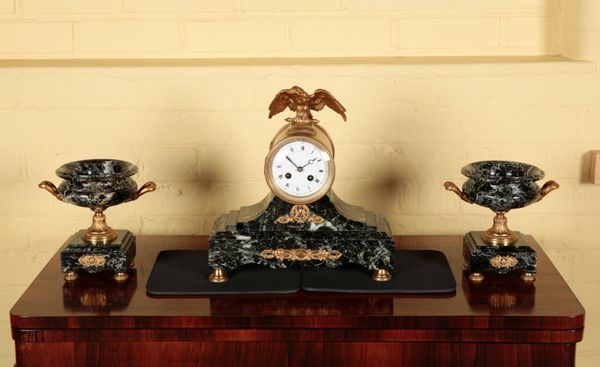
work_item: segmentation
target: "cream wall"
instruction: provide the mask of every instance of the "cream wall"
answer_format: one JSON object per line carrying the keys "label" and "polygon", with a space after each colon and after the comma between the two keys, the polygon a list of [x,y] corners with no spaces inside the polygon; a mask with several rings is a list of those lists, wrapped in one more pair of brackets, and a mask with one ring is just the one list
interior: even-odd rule
{"label": "cream wall", "polygon": [[317,114],[336,142],[338,173],[334,188],[343,199],[387,215],[395,234],[459,234],[489,225],[492,217],[487,209],[466,205],[441,187],[444,180],[464,181],[459,169],[468,162],[484,159],[514,159],[541,166],[562,187],[539,204],[509,214],[512,227],[535,235],[587,309],[585,341],[578,345],[578,366],[596,366],[600,361],[600,266],[600,247],[595,229],[600,220],[600,187],[588,183],[589,150],[600,149],[600,77],[596,64],[600,59],[600,4],[596,1],[491,0],[315,1],[211,1],[173,0],[168,2],[127,0],[85,1],[0,0],[0,71],[0,232],[5,235],[0,257],[0,366],[10,366],[14,359],[8,316],[10,307],[70,233],[89,224],[90,212],[59,202],[35,186],[43,179],[59,182],[53,171],[64,162],[93,157],[112,157],[133,161],[141,169],[136,181],[155,180],[160,190],[131,203],[107,210],[110,225],[143,234],[207,234],[219,213],[259,201],[268,191],[261,172],[269,140],[283,122],[283,114],[268,121],[266,108],[276,91],[297,84],[309,90],[326,87],[349,109],[346,123],[329,110]]}
{"label": "cream wall", "polygon": [[314,57],[332,56],[467,55],[540,55],[557,53],[560,47],[558,33],[561,5],[559,0],[306,0],[102,0],[0,0],[0,52],[4,59],[130,58],[135,57],[173,58],[305,56]]}

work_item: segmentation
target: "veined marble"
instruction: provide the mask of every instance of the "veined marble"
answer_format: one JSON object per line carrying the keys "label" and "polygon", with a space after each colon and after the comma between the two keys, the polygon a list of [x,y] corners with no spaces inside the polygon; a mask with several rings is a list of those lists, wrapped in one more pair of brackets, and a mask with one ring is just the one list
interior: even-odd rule
{"label": "veined marble", "polygon": [[109,160],[95,159],[71,162],[63,165],[57,169],[56,174],[65,180],[59,185],[58,189],[63,201],[79,206],[95,209],[103,209],[130,200],[137,190],[137,184],[130,176],[136,174],[138,170],[136,166],[128,162],[117,160]]}
{"label": "veined marble", "polygon": [[[215,224],[213,232],[209,240],[209,267],[232,270],[247,264],[256,264],[274,268],[285,268],[289,266],[318,267],[323,266],[332,268],[345,264],[355,264],[371,271],[382,268],[390,269],[393,265],[392,257],[394,245],[387,221],[382,217],[342,202],[331,193],[316,202],[308,205],[312,213],[324,218],[325,222],[317,224],[312,222],[279,224],[275,223],[276,219],[290,212],[292,205],[283,201],[276,197],[270,196],[252,209],[243,208],[239,211],[233,211],[219,218]],[[266,259],[259,255],[264,249],[300,249],[315,249],[336,250],[341,252],[342,256],[336,260],[327,259],[323,260],[298,261]],[[259,214],[249,215],[255,210]]]}
{"label": "veined marble", "polygon": [[524,163],[508,161],[483,161],[470,164],[462,168],[461,173],[470,178],[463,184],[462,191],[473,203],[489,208],[495,212],[505,212],[509,210],[524,207],[537,201],[540,196],[540,188],[535,181],[544,178],[544,172],[537,167]]}

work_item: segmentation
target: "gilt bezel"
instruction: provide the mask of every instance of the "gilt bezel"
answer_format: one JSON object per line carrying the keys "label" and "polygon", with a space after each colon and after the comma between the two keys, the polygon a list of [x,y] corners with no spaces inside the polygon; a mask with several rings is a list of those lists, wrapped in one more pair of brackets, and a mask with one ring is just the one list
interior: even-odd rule
{"label": "gilt bezel", "polygon": [[[268,185],[270,189],[276,196],[285,201],[292,204],[310,204],[322,198],[330,189],[333,183],[335,175],[335,165],[332,152],[322,143],[312,138],[303,136],[292,136],[282,140],[272,147],[265,159],[264,173]],[[329,154],[331,158],[327,163],[328,167],[328,176],[323,185],[318,191],[306,196],[296,196],[289,194],[279,187],[274,181],[272,170],[272,164],[275,157],[282,147],[294,142],[306,142],[314,145]]]}

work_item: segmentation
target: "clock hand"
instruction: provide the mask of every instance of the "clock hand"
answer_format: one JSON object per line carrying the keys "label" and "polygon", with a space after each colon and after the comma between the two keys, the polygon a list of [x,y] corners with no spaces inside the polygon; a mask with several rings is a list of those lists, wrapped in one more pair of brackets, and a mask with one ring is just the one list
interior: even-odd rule
{"label": "clock hand", "polygon": [[312,158],[314,159],[311,159],[308,161],[309,162],[300,168],[303,168],[311,164],[316,160],[318,159],[316,158]]}
{"label": "clock hand", "polygon": [[293,162],[289,157],[290,156],[286,156],[286,159],[289,161],[297,168],[298,172],[301,172],[303,167],[300,167]]}

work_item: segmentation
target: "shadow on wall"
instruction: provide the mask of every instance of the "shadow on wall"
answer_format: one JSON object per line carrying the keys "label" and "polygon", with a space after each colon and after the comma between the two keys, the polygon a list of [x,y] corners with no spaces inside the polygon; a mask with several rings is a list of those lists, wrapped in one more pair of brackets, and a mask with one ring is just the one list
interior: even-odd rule
{"label": "shadow on wall", "polygon": [[561,55],[573,59],[589,58],[588,50],[587,55],[583,55],[584,51],[582,48],[584,43],[581,30],[589,24],[589,18],[584,20],[584,14],[593,14],[594,10],[589,4],[594,2],[594,0],[564,0],[560,2],[561,20],[560,28],[557,34],[560,34],[560,41],[559,50]]}
{"label": "shadow on wall", "polygon": [[336,192],[341,199],[351,204],[361,206],[367,210],[372,211],[378,214],[392,214],[397,212],[397,198],[402,177],[389,176],[384,178],[379,178],[375,180],[369,180],[354,182],[350,182],[346,183],[347,187],[342,190],[342,194]]}
{"label": "shadow on wall", "polygon": [[561,54],[560,40],[561,28],[561,18],[560,10],[564,11],[561,4],[559,4],[560,0],[545,0],[545,16],[543,25],[544,29],[544,39],[543,44],[544,50],[544,54],[549,55]]}

